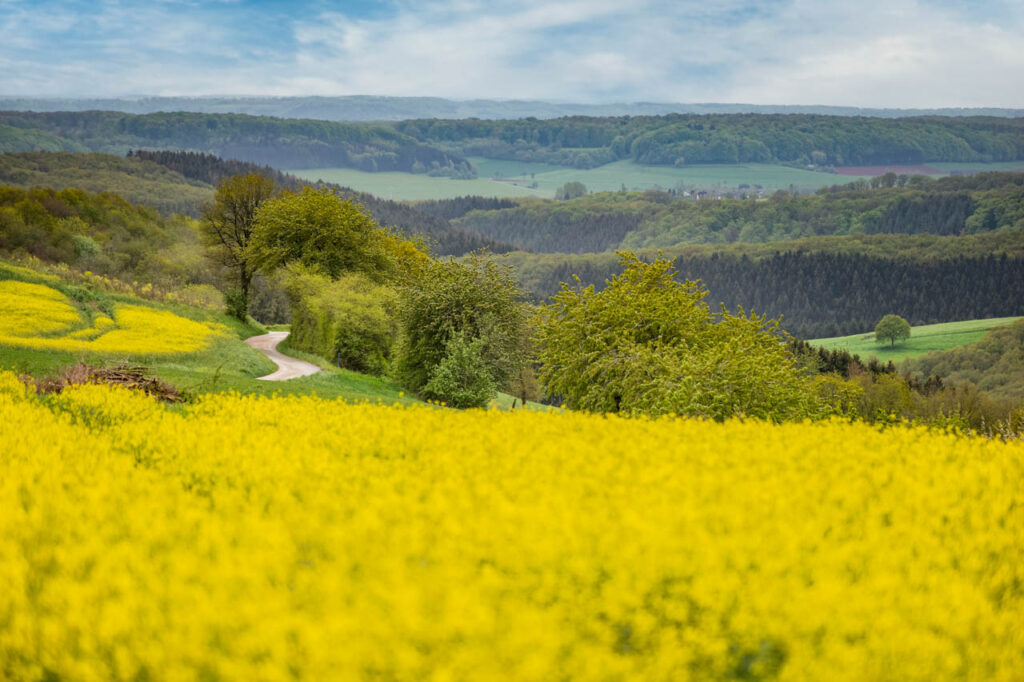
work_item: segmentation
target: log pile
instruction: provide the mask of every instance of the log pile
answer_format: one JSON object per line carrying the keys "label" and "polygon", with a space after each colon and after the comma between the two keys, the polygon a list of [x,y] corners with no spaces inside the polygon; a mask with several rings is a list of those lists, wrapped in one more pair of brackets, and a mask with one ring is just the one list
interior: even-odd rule
{"label": "log pile", "polygon": [[37,379],[29,376],[21,377],[25,383],[34,387],[37,393],[59,393],[67,386],[86,384],[106,384],[141,391],[164,402],[181,402],[184,398],[183,394],[175,387],[155,377],[145,375],[148,368],[140,366],[121,365],[109,368],[95,367],[82,362],[62,369],[57,376]]}

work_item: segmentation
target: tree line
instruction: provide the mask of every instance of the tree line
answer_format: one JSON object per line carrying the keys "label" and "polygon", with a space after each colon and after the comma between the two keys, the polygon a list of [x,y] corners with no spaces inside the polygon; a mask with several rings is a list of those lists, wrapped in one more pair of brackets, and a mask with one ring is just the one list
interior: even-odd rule
{"label": "tree line", "polygon": [[217,281],[217,273],[204,258],[194,222],[181,216],[166,217],[149,207],[136,205],[111,192],[93,193],[73,188],[58,190],[48,188],[26,189],[0,186],[0,253],[16,256],[28,255],[50,263],[63,263],[101,275],[172,289],[197,284],[211,285]]}
{"label": "tree line", "polygon": [[[1018,315],[1024,312],[1024,258],[993,255],[916,260],[896,256],[882,257],[850,253],[819,253],[781,252],[758,258],[732,254],[682,254],[673,261],[682,278],[701,281],[706,287],[710,304],[756,311],[781,320],[781,328],[801,338],[821,338],[867,332],[887,313],[899,314],[915,325],[959,320]],[[575,274],[583,284],[600,287],[620,270],[614,254],[573,257],[518,254],[508,256],[526,290],[538,300],[544,300],[558,291],[561,282],[571,282]]]}
{"label": "tree line", "polygon": [[[396,171],[413,172],[415,166],[427,169],[464,169],[469,165],[462,157],[419,142],[387,126],[364,123],[347,123],[301,119],[285,119],[237,114],[160,113],[139,115],[100,111],[83,112],[0,112],[0,124],[14,130],[24,147],[31,144],[33,136],[47,135],[49,148],[60,142],[70,151],[88,150],[122,155],[132,148],[193,150],[283,168],[346,167],[369,171]],[[18,152],[36,149],[30,146]]]}
{"label": "tree line", "polygon": [[47,187],[59,190],[71,188],[95,192],[110,192],[118,194],[132,203],[151,206],[167,217],[177,213],[198,217],[200,204],[212,196],[212,187],[206,182],[188,178],[162,165],[143,160],[96,153],[38,152],[0,154],[0,183],[23,188]]}
{"label": "tree line", "polygon": [[894,175],[890,183],[860,183],[851,187],[837,186],[806,196],[779,190],[767,199],[690,199],[661,191],[596,193],[564,201],[521,199],[516,207],[472,210],[453,221],[457,226],[538,252],[583,253],[622,248],[647,248],[694,244],[728,244],[738,242],[775,242],[821,235],[879,234],[916,234],[959,235],[995,231],[1024,231],[1024,173],[983,173],[971,178],[952,177],[935,180],[922,176],[900,179]]}
{"label": "tree line", "polygon": [[223,159],[215,155],[198,152],[129,150],[129,158],[154,162],[180,173],[185,177],[214,185],[237,175],[256,174],[272,179],[277,187],[295,191],[307,186],[331,188],[340,196],[356,201],[381,225],[393,227],[409,235],[419,235],[425,239],[430,250],[439,255],[460,255],[486,248],[498,254],[514,249],[512,245],[452,225],[447,216],[460,201],[467,202],[475,208],[502,208],[515,205],[505,200],[490,200],[479,197],[469,197],[459,200],[411,204],[379,198],[371,194],[357,191],[331,183],[310,182],[261,164],[233,159]]}
{"label": "tree line", "polygon": [[399,131],[428,144],[436,144],[457,153],[527,161],[539,161],[589,169],[617,159],[631,159],[641,164],[680,165],[707,163],[791,163],[820,166],[846,166],[958,161],[1006,161],[1024,158],[1024,119],[985,117],[915,117],[890,119],[802,114],[671,114],[663,116],[588,117],[575,116],[544,120],[530,118],[511,120],[453,120],[419,119],[393,124]]}
{"label": "tree line", "polygon": [[233,114],[176,113],[129,114],[107,111],[0,112],[5,151],[95,151],[122,154],[130,148],[189,149],[285,168],[346,167],[370,171],[422,172],[453,177],[472,177],[475,171],[465,157],[472,155],[591,168],[624,158],[644,164],[680,166],[707,163],[777,163],[819,167],[862,165],[1010,161],[1024,159],[1024,118],[927,116],[900,118],[879,118],[801,114],[671,114],[663,116],[586,117],[575,116],[544,120],[416,119],[387,124],[355,123]]}

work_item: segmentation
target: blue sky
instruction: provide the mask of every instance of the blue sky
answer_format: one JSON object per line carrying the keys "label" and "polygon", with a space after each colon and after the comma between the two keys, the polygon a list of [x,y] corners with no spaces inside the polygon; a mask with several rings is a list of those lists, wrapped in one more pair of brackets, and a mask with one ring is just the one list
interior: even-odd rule
{"label": "blue sky", "polygon": [[726,102],[904,107],[981,106],[1024,107],[1024,3],[1020,0],[859,0],[852,2],[801,0],[613,0],[525,0],[490,2],[471,0],[292,2],[281,0],[0,0],[0,95],[87,97],[154,95],[334,95],[363,94],[599,102],[618,101]]}

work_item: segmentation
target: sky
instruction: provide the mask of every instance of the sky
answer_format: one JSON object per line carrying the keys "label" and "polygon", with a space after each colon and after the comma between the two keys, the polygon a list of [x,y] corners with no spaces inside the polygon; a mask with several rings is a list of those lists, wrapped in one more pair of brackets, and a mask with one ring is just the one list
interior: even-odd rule
{"label": "sky", "polygon": [[149,0],[0,0],[0,95],[47,97],[391,95],[474,99],[535,99],[563,102],[696,102],[894,107],[1024,107],[1024,0],[719,0],[427,0],[421,1]]}

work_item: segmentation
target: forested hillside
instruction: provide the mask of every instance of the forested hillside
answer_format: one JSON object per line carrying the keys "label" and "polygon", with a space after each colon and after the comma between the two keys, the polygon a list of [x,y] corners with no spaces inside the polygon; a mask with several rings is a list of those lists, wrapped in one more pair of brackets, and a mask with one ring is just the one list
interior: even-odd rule
{"label": "forested hillside", "polygon": [[469,165],[461,157],[420,143],[388,126],[227,114],[163,113],[134,115],[115,112],[92,111],[88,112],[0,112],[0,148],[15,151],[51,150],[60,143],[68,151],[88,150],[121,155],[134,148],[192,150],[284,168],[347,167],[371,171],[406,171],[435,169],[452,173],[464,171]]}
{"label": "forested hillside", "polygon": [[1024,396],[1024,319],[1010,325],[994,329],[978,342],[956,349],[928,354],[911,362],[910,366],[916,374],[925,376],[940,375],[955,383],[970,382],[982,390],[998,397],[1019,400]]}
{"label": "forested hillside", "polygon": [[[1014,254],[959,256],[955,242],[945,244],[946,257],[934,257],[935,249],[923,250],[924,258],[915,258],[912,250],[903,255],[871,256],[855,252],[774,252],[753,257],[743,253],[682,253],[674,259],[681,278],[700,279],[709,291],[709,304],[724,303],[730,310],[738,306],[774,317],[782,316],[782,328],[801,338],[829,337],[870,331],[884,314],[895,313],[917,324],[1024,314],[1024,251],[1019,239],[1012,248]],[[576,256],[516,253],[505,256],[516,270],[524,287],[540,300],[556,292],[560,282],[572,282],[573,275],[578,275],[583,285],[601,286],[620,269],[615,254]]]}
{"label": "forested hillside", "polygon": [[22,189],[0,186],[0,253],[33,256],[47,262],[68,264],[82,271],[169,288],[198,284],[213,284],[216,274],[205,257],[194,221],[178,216],[166,217],[149,207],[136,205],[111,192],[93,193],[78,189]]}
{"label": "forested hillside", "polygon": [[765,199],[685,199],[666,192],[603,192],[565,201],[522,199],[517,207],[469,211],[454,223],[489,237],[543,252],[583,253],[617,248],[663,247],[688,244],[779,241],[819,235],[874,234],[917,234],[958,235],[1003,230],[1024,230],[1024,173],[984,173],[969,177],[948,177],[935,180],[922,176],[888,176],[822,190],[812,196],[778,192]]}
{"label": "forested hillside", "polygon": [[[460,255],[483,248],[500,253],[512,250],[512,245],[452,225],[440,211],[424,211],[417,205],[377,198],[371,194],[359,192],[343,187],[321,183],[311,183],[269,167],[250,162],[222,159],[213,155],[194,152],[154,151],[137,150],[130,152],[131,158],[148,160],[179,172],[186,177],[213,184],[231,176],[246,173],[259,173],[272,178],[279,186],[294,190],[308,185],[327,186],[337,190],[342,196],[357,201],[383,226],[395,227],[409,235],[418,235],[425,238],[434,252],[440,255]],[[472,205],[503,207],[509,204],[474,203],[472,198],[467,198]]]}
{"label": "forested hillside", "polygon": [[15,154],[0,154],[0,184],[26,188],[81,189],[91,192],[110,192],[118,194],[133,203],[151,206],[166,216],[177,212],[197,218],[200,204],[212,198],[212,186],[206,182],[186,177],[172,169],[142,158],[125,158],[104,154],[30,152]]}
{"label": "forested hillside", "polygon": [[794,163],[821,166],[847,166],[955,161],[1002,161],[1024,159],[1024,118],[1011,119],[991,117],[929,117],[890,119],[812,115],[715,114],[711,115],[674,114],[665,116],[499,120],[412,120],[393,124],[397,130],[428,144],[436,144],[462,155],[542,162],[589,168],[618,159],[632,159],[642,164],[675,165],[710,163]]}
{"label": "forested hillside", "polygon": [[543,162],[589,169],[621,158],[654,165],[778,163],[817,167],[944,162],[982,162],[1024,160],[1024,118],[981,117],[948,117],[880,118],[802,114],[671,114],[663,116],[603,117],[573,116],[547,120],[415,119],[386,124],[354,123],[235,114],[181,113],[128,114],[109,111],[0,112],[0,151],[97,151],[122,154],[131,148],[194,150],[286,168],[344,167],[372,171],[399,171],[470,177],[473,171],[464,156]]}
{"label": "forested hillside", "polygon": [[[267,166],[244,161],[226,160],[205,153],[165,151],[130,151],[128,158],[96,153],[83,154],[34,152],[30,153],[0,154],[0,183],[21,188],[85,189],[90,192],[113,192],[134,203],[153,207],[166,217],[178,213],[198,218],[201,204],[212,199],[215,184],[236,174],[259,173],[272,177],[279,186],[295,190],[310,183]],[[333,185],[344,196],[359,201],[380,225],[393,226],[408,234],[423,236],[438,255],[459,255],[482,248],[504,253],[514,246],[453,226],[446,218],[420,210],[417,206],[382,199]]]}

